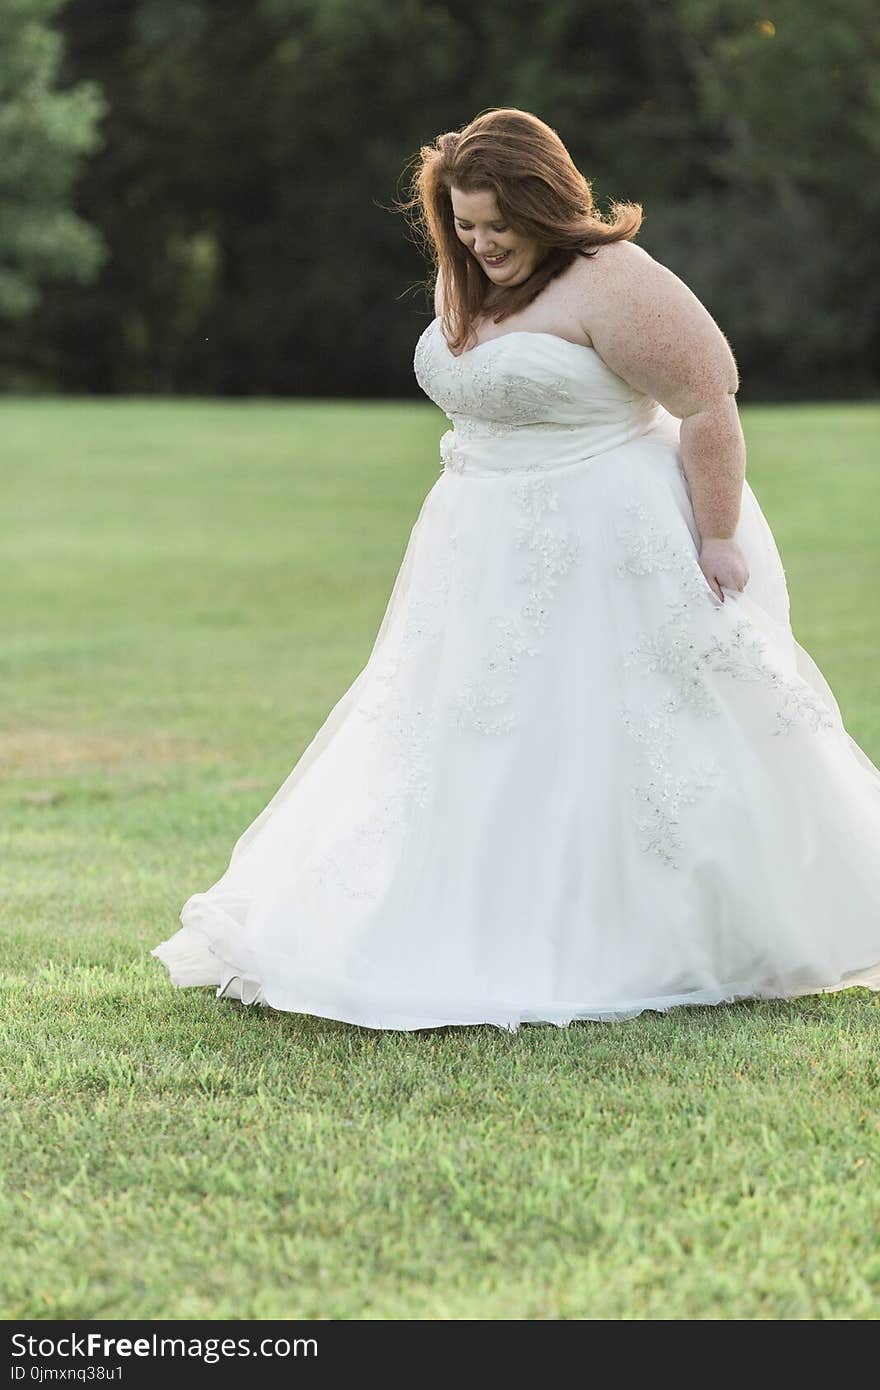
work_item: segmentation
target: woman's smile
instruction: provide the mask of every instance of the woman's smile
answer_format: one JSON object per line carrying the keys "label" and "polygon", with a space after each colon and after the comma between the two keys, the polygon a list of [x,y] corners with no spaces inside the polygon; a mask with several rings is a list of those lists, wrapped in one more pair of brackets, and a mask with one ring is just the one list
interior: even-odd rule
{"label": "woman's smile", "polygon": [[[493,283],[501,270],[505,272],[498,282],[498,287],[508,288],[526,280],[538,264],[541,252],[538,242],[522,234],[503,217],[494,192],[487,189],[472,190],[468,193],[454,186],[449,191],[456,235]],[[508,245],[498,245],[499,237]]]}

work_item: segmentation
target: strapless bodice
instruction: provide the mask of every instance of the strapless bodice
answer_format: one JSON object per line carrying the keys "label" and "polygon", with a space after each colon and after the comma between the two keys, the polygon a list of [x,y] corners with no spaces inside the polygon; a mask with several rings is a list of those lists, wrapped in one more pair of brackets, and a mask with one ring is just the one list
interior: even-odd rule
{"label": "strapless bodice", "polygon": [[633,388],[607,365],[596,350],[549,333],[518,331],[503,333],[456,357],[449,349],[438,317],[420,335],[414,351],[414,373],[421,388],[444,412],[454,427],[441,438],[441,457],[445,468],[461,473],[487,475],[529,469],[553,470],[577,463],[661,429],[669,440],[676,437],[679,423],[658,402]]}

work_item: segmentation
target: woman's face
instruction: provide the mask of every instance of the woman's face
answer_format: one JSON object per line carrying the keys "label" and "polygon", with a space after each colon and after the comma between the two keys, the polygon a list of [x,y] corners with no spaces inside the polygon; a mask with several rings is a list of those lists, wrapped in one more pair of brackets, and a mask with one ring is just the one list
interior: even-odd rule
{"label": "woman's face", "polygon": [[541,258],[541,250],[538,242],[516,234],[501,218],[493,190],[483,190],[467,193],[452,187],[450,193],[457,237],[474,256],[491,282],[501,288],[521,283],[531,275]]}

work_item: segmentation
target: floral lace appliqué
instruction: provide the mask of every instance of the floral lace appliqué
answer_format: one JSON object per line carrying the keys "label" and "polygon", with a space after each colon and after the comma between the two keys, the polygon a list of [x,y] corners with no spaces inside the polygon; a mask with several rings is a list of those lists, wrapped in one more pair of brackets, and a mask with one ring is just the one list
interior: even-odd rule
{"label": "floral lace appliqu\u00e9", "polygon": [[[504,339],[515,335],[501,335],[490,342],[503,355],[500,363],[496,352],[471,351],[455,356],[442,343],[442,329],[435,319],[417,341],[413,359],[414,373],[420,386],[455,422],[458,436],[462,441],[470,429],[481,437],[500,437],[531,423],[546,423],[548,403],[571,405],[576,399],[572,393],[570,376],[542,373],[538,380],[503,364]],[[460,458],[448,464],[454,471]],[[583,428],[579,424],[562,428]]]}
{"label": "floral lace appliqu\u00e9", "polygon": [[519,510],[513,533],[514,545],[525,557],[516,577],[522,587],[522,602],[513,613],[496,617],[493,622],[494,635],[479,676],[465,685],[457,700],[458,723],[488,734],[502,734],[517,726],[520,718],[512,705],[516,679],[524,658],[537,656],[542,650],[541,638],[546,633],[560,579],[571,570],[579,554],[579,536],[573,529],[552,519],[559,510],[558,496],[549,480],[535,471],[521,476],[512,488]]}
{"label": "floral lace appliqu\u00e9", "polygon": [[463,473],[465,469],[465,456],[462,450],[455,430],[449,430],[440,438],[439,445],[442,468],[456,472]]}
{"label": "floral lace appliqu\u00e9", "polygon": [[688,708],[705,717],[719,716],[721,707],[708,673],[727,674],[737,679],[763,684],[772,697],[772,734],[784,734],[797,727],[816,732],[836,727],[832,714],[808,683],[777,668],[766,638],[744,617],[737,615],[729,634],[705,636],[702,618],[711,602],[711,590],[695,555],[681,548],[672,537],[662,534],[641,503],[629,503],[625,509],[633,524],[616,527],[623,553],[617,567],[618,575],[648,576],[664,570],[676,574],[681,583],[681,598],[670,604],[667,618],[638,642],[624,657],[624,668],[667,677],[671,689],[657,709],[637,712],[625,701],[621,712],[623,724],[642,750],[643,779],[631,788],[642,847],[675,868],[683,846],[679,831],[681,808],[698,802],[702,794],[718,782],[721,768],[714,758],[694,761],[685,773],[679,772],[680,755],[674,755],[679,713]]}

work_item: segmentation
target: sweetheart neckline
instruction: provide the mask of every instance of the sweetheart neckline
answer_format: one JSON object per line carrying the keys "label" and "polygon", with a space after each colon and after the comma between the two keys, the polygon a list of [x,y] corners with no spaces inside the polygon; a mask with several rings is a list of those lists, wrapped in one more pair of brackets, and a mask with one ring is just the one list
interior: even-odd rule
{"label": "sweetheart neckline", "polygon": [[559,335],[537,330],[510,330],[504,334],[500,334],[477,344],[472,348],[457,354],[452,352],[442,330],[440,319],[437,315],[427,327],[437,325],[446,351],[451,359],[457,362],[483,348],[500,341],[517,336],[527,336],[545,338],[549,338],[576,349],[589,351],[599,357],[598,351],[590,345],[576,343]]}

